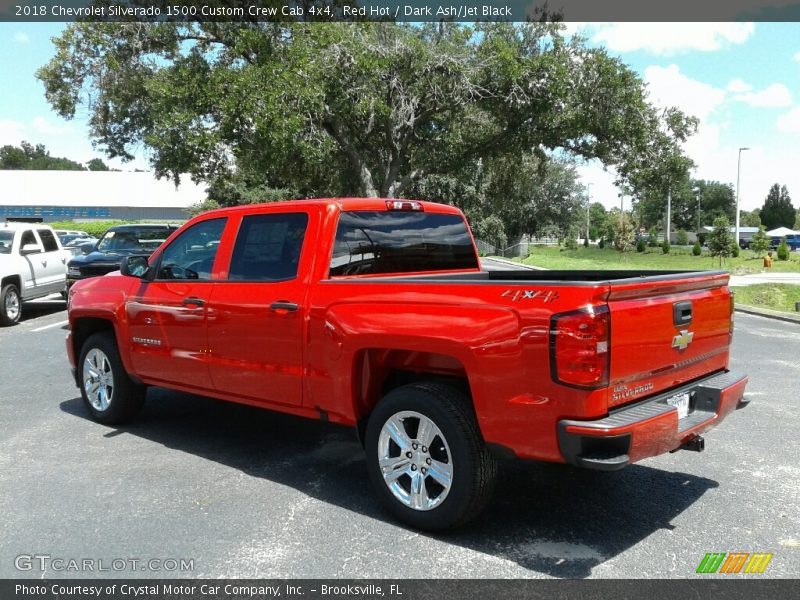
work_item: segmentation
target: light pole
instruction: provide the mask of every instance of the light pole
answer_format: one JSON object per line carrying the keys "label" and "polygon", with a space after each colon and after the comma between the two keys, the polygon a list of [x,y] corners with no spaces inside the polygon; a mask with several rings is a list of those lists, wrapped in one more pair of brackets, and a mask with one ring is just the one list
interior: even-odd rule
{"label": "light pole", "polygon": [[590,220],[591,195],[591,189],[592,183],[588,183],[586,187],[587,187],[587,201],[586,224],[586,235],[587,245],[589,240]]}
{"label": "light pole", "polygon": [[735,241],[738,247],[740,243],[740,181],[741,159],[741,152],[751,149],[747,147],[740,147],[738,150],[737,173],[736,200],[735,230]]}
{"label": "light pole", "polygon": [[694,187],[692,191],[696,195],[697,201],[697,228],[696,233],[699,234],[701,226],[701,215],[700,213],[701,207],[700,203],[701,199],[701,189],[698,187]]}

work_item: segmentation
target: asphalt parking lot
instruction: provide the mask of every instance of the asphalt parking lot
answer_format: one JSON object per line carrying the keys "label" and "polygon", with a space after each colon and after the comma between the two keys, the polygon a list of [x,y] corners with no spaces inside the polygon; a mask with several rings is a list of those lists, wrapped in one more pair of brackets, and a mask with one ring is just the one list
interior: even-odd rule
{"label": "asphalt parking lot", "polygon": [[[379,506],[370,488],[360,447],[349,429],[152,388],[144,411],[136,423],[119,429],[91,422],[70,379],[64,348],[64,302],[48,301],[29,306],[23,323],[0,332],[0,577],[146,577],[383,578],[698,577],[694,572],[706,552],[774,552],[774,557],[762,577],[797,577],[800,572],[800,326],[748,315],[738,315],[732,366],[750,373],[750,407],[735,413],[706,436],[706,453],[681,452],[644,461],[617,473],[603,474],[546,464],[504,463],[495,499],[481,519],[449,535],[426,535],[398,526]],[[127,561],[121,571],[70,572],[20,557],[41,554],[66,560]],[[191,559],[191,568],[166,571],[130,567],[130,559]]]}

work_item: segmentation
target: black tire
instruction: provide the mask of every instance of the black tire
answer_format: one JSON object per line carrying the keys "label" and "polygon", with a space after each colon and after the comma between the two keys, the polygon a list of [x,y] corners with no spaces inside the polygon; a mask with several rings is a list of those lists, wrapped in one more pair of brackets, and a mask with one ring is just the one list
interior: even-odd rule
{"label": "black tire", "polygon": [[[89,337],[82,346],[78,364],[78,375],[82,398],[87,409],[95,421],[106,424],[120,424],[132,420],[140,411],[144,402],[146,388],[132,381],[122,365],[114,335],[109,332],[100,332]],[[97,367],[96,371],[106,373],[105,382],[111,380],[111,385],[100,384],[100,387],[111,392],[106,394],[108,401],[104,403],[101,397],[96,397],[91,389],[91,373],[87,375],[84,371],[88,368],[87,357],[92,354],[90,361]],[[112,373],[109,380],[107,373]]]}
{"label": "black tire", "polygon": [[0,325],[7,326],[14,325],[19,322],[22,312],[22,300],[19,293],[19,290],[15,284],[9,284],[2,287],[0,291]]}
{"label": "black tire", "polygon": [[[415,528],[430,531],[438,531],[456,528],[476,517],[485,507],[491,498],[497,475],[497,463],[485,446],[468,396],[454,387],[438,383],[415,383],[396,388],[384,397],[370,416],[366,430],[365,443],[369,476],[379,495],[390,511],[401,521]],[[410,450],[414,457],[405,462],[416,463],[421,455],[420,467],[410,466],[395,481],[405,491],[405,484],[410,489],[412,476],[421,477],[427,456],[432,457],[435,451],[441,453],[436,460],[448,455],[450,460],[451,482],[447,492],[437,505],[426,510],[414,508],[397,497],[384,479],[380,464],[380,455],[384,450],[380,444],[381,434],[385,424],[394,417],[401,418],[410,441],[419,442],[419,433],[409,433],[408,427],[421,422],[408,412],[420,414],[430,420],[444,437],[444,443],[437,436],[426,454],[419,454],[424,448]],[[437,487],[442,487],[434,477],[432,495],[428,481],[432,476],[424,475],[425,496],[436,496]],[[397,446],[388,453],[408,455]],[[395,460],[403,461],[403,456],[397,456]]]}

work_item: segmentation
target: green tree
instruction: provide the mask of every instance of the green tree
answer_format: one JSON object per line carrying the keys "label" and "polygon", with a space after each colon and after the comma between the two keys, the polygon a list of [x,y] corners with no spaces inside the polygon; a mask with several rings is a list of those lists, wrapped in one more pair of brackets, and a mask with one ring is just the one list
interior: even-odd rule
{"label": "green tree", "polygon": [[597,240],[601,238],[607,227],[608,212],[603,204],[599,202],[592,202],[589,208],[590,230],[590,240]]}
{"label": "green tree", "polygon": [[783,237],[780,243],[777,248],[777,256],[778,260],[785,261],[789,260],[789,256],[790,250],[787,241],[786,237]]}
{"label": "green tree", "polygon": [[565,38],[561,24],[540,21],[521,24],[485,23],[472,27],[451,23],[357,23],[346,26],[327,23],[72,23],[54,40],[56,56],[36,73],[44,84],[47,100],[60,115],[70,119],[82,105],[89,109],[90,136],[112,157],[131,159],[133,148],[146,144],[156,174],[177,179],[182,172],[207,181],[240,170],[259,174],[267,187],[296,190],[300,196],[349,194],[399,196],[427,176],[456,174],[473,161],[501,157],[519,160],[532,149],[565,152],[616,166],[622,178],[634,177],[668,156],[670,165],[684,160],[679,146],[693,131],[693,121],[675,109],[659,111],[649,104],[642,79],[615,57],[577,37]]}
{"label": "green tree", "polygon": [[63,157],[53,157],[41,143],[35,146],[23,140],[19,147],[7,145],[0,148],[0,169],[15,170],[85,170],[81,164]]}
{"label": "green tree", "polygon": [[623,214],[622,218],[616,220],[614,227],[614,238],[613,243],[617,251],[624,253],[632,251],[635,237],[634,227],[628,214]]}
{"label": "green tree", "polygon": [[678,229],[676,241],[678,245],[684,246],[688,245],[688,236],[687,232],[683,229]]}
{"label": "green tree", "polygon": [[701,245],[699,241],[696,241],[692,249],[692,254],[695,256],[700,256],[702,253],[702,249]]}
{"label": "green tree", "polygon": [[751,211],[741,211],[740,220],[741,226],[752,227],[759,227],[761,224],[760,211],[759,207]]}
{"label": "green tree", "polygon": [[775,182],[771,187],[760,212],[761,221],[767,230],[783,227],[791,228],[794,224],[796,217],[796,212],[793,206],[786,186],[780,186]]}
{"label": "green tree", "polygon": [[753,236],[750,242],[749,246],[754,252],[757,257],[763,256],[769,249],[770,245],[770,240],[766,235],[764,225],[758,225],[759,229]]}
{"label": "green tree", "polygon": [[94,158],[87,162],[86,166],[89,171],[110,171],[109,167],[99,158]]}
{"label": "green tree", "polygon": [[732,248],[735,243],[733,234],[730,231],[730,224],[728,220],[725,216],[720,216],[715,219],[713,231],[708,235],[707,242],[712,257],[719,257],[719,263],[721,268],[724,259],[728,258],[731,254]]}
{"label": "green tree", "polygon": [[475,237],[493,245],[500,249],[506,248],[507,242],[507,238],[503,222],[497,215],[490,215],[482,218],[475,222],[472,226]]}

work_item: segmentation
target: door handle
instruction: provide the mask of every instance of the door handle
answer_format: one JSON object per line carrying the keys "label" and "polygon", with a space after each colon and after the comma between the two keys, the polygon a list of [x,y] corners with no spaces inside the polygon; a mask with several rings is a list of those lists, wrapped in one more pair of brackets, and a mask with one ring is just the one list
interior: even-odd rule
{"label": "door handle", "polygon": [[282,300],[271,303],[270,308],[274,311],[284,310],[286,311],[293,312],[298,310],[299,306],[298,304]]}
{"label": "door handle", "polygon": [[182,302],[183,306],[197,306],[199,307],[204,305],[204,300],[200,298],[194,297],[188,297],[184,298]]}

